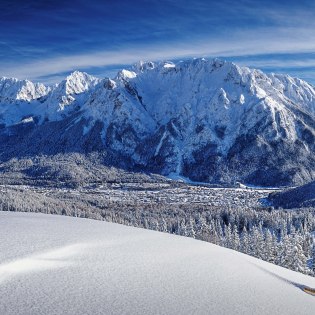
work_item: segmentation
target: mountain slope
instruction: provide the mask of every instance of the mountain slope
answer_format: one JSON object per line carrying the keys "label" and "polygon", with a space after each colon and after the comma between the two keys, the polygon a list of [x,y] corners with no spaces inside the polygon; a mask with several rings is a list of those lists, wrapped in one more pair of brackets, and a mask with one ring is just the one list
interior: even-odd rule
{"label": "mountain slope", "polygon": [[280,192],[271,193],[268,198],[271,203],[276,207],[290,208],[311,207],[315,207],[315,181],[306,184],[292,189],[290,189]]}
{"label": "mountain slope", "polygon": [[[2,115],[3,128],[0,132],[2,159],[39,154],[54,154],[66,152],[107,152],[118,166],[130,170],[156,172],[164,175],[179,174],[196,181],[232,183],[237,180],[252,184],[269,185],[281,185],[300,184],[315,178],[315,89],[304,81],[281,75],[269,74],[219,60],[194,59],[176,64],[169,62],[156,64],[152,62],[140,62],[128,70],[121,70],[114,79],[100,80],[79,72],[74,73],[56,87],[49,89],[39,98],[34,97],[30,104],[18,103],[9,108],[6,101],[1,101],[0,107],[6,109]],[[27,114],[16,115],[14,108],[28,108]]]}
{"label": "mountain slope", "polygon": [[315,279],[256,259],[243,254],[204,242],[182,237],[109,223],[84,219],[39,214],[0,212],[0,238],[6,241],[0,243],[0,291],[1,297],[0,314],[52,314],[181,314],[272,314],[312,314],[315,306],[315,297],[303,292],[303,286],[315,287]]}

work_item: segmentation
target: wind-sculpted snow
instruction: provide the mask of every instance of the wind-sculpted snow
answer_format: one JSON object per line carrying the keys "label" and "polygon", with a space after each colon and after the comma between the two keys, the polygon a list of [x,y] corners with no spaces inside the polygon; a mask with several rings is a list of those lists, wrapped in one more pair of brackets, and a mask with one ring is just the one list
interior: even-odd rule
{"label": "wind-sculpted snow", "polygon": [[[252,257],[207,243],[188,238],[114,224],[84,219],[39,214],[0,212],[0,239],[5,241],[0,242],[0,270],[10,271],[4,281],[0,281],[0,313],[5,315],[28,314],[36,315],[43,314],[57,315],[66,314],[193,314],[312,314],[315,307],[315,297],[302,291],[304,287],[315,288],[315,279],[256,259]],[[22,264],[23,260],[32,261],[32,265]]]}
{"label": "wind-sculpted snow", "polygon": [[76,244],[72,245],[64,246],[63,247],[43,253],[35,254],[22,258],[17,259],[9,262],[9,263],[0,264],[0,283],[10,279],[21,274],[25,274],[34,273],[46,270],[62,268],[71,265],[71,257],[83,251],[84,249],[84,244]]}
{"label": "wind-sculpted snow", "polygon": [[[49,88],[37,85],[38,91],[28,93],[27,101],[21,102],[17,96],[20,92],[21,81],[15,81],[16,93],[12,93],[7,89],[1,89],[1,120],[3,127],[0,138],[5,147],[5,158],[11,158],[13,152],[19,156],[38,154],[48,151],[53,154],[68,152],[108,152],[120,167],[131,170],[156,172],[164,175],[177,174],[195,181],[230,183],[237,181],[268,186],[300,184],[315,178],[315,88],[302,80],[283,75],[269,74],[216,59],[210,61],[202,58],[175,63],[169,62],[139,62],[128,70],[121,70],[114,79],[97,79],[84,73],[76,71],[55,87]],[[11,98],[9,104],[4,96],[9,93]]]}

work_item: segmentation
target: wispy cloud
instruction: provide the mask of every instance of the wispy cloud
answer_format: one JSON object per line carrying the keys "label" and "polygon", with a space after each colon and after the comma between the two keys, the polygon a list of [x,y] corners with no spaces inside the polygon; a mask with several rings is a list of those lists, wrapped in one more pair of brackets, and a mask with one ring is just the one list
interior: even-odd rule
{"label": "wispy cloud", "polygon": [[[310,68],[314,67],[314,59],[305,53],[315,52],[315,2],[311,0],[287,0],[286,2],[269,0],[238,0],[236,5],[234,0],[213,1],[209,0],[197,0],[190,2],[183,0],[162,0],[158,1],[138,0],[133,3],[128,0],[104,1],[90,0],[89,4],[83,0],[74,0],[66,4],[60,0],[40,2],[34,0],[28,1],[16,0],[6,7],[0,1],[0,28],[7,30],[0,42],[0,75],[37,80],[51,83],[62,75],[76,69],[83,70],[102,76],[102,68],[107,74],[113,72],[113,68],[134,63],[139,60],[152,60],[175,59],[201,56],[231,58],[243,64],[265,69]],[[289,54],[302,57],[290,59]]]}
{"label": "wispy cloud", "polygon": [[[150,60],[173,59],[203,56],[219,56],[223,57],[240,56],[249,56],[269,54],[298,53],[304,52],[305,53],[315,51],[315,33],[311,30],[300,29],[296,28],[290,30],[278,27],[273,29],[265,28],[231,33],[228,40],[225,38],[205,38],[201,40],[193,42],[175,42],[171,45],[139,45],[132,47],[120,47],[115,50],[106,50],[83,54],[77,54],[48,58],[39,59],[33,62],[13,65],[1,65],[1,75],[18,77],[19,78],[39,79],[45,76],[72,71],[78,69],[84,69],[126,64],[130,64],[140,60]],[[260,58],[256,60],[249,60],[251,65],[253,64],[258,67],[281,67],[289,64],[284,60],[268,58],[264,60]],[[315,57],[301,60],[290,60],[291,66],[302,67],[313,66],[315,61]],[[289,31],[290,37],[287,36]]]}
{"label": "wispy cloud", "polygon": [[[235,61],[243,65],[252,66],[259,68],[282,69],[300,69],[315,68],[315,58],[305,59],[300,60],[292,57],[297,55],[295,54],[290,55],[284,55],[282,59],[276,58],[272,59],[272,57],[264,58],[260,55],[261,59],[257,58],[248,58],[250,59],[235,57],[233,58]],[[302,54],[297,54],[298,57]]]}

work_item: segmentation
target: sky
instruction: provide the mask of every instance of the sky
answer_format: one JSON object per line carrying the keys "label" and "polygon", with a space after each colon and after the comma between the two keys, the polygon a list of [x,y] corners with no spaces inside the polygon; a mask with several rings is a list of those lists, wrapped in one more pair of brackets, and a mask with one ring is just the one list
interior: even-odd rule
{"label": "sky", "polygon": [[74,70],[81,70],[100,77],[114,76],[119,69],[128,67],[139,60],[150,60],[154,61],[187,59],[193,57],[222,58],[239,64],[261,69],[268,72],[286,73],[306,80],[315,85],[315,0],[267,0],[263,1],[253,0],[117,0],[73,0],[69,1],[53,0],[0,0],[0,76],[13,77],[43,82],[49,84],[57,82]]}

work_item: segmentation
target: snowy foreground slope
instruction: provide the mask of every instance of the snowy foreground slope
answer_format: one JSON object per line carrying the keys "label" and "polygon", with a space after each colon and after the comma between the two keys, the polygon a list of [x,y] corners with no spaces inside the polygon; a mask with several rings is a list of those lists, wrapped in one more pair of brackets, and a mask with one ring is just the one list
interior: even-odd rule
{"label": "snowy foreground slope", "polygon": [[28,315],[45,314],[284,314],[313,314],[315,307],[315,297],[302,292],[301,286],[315,287],[315,279],[256,259],[242,254],[207,243],[183,237],[91,220],[39,214],[0,212],[0,315],[19,314]]}

